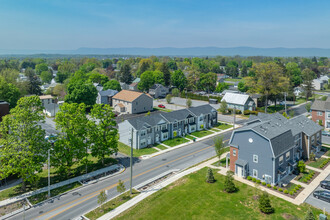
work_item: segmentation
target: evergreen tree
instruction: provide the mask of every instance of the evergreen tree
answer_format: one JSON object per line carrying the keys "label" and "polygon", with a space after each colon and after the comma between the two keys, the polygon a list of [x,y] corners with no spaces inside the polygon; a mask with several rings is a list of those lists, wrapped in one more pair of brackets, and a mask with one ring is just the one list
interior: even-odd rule
{"label": "evergreen tree", "polygon": [[29,68],[27,69],[26,69],[25,73],[28,79],[29,85],[29,86],[28,90],[29,94],[37,95],[41,95],[41,90],[40,85],[41,87],[41,82],[38,76],[35,74],[33,69]]}
{"label": "evergreen tree", "polygon": [[165,86],[169,86],[171,82],[171,74],[168,68],[168,67],[165,62],[163,62],[160,67],[160,71],[164,74],[164,80]]}
{"label": "evergreen tree", "polygon": [[316,219],[311,209],[309,208],[306,215],[304,219],[307,220],[316,220]]}
{"label": "evergreen tree", "polygon": [[210,183],[214,183],[215,181],[213,173],[211,168],[208,168],[206,179],[206,182]]}
{"label": "evergreen tree", "polygon": [[234,180],[233,175],[235,174],[231,171],[227,171],[227,174],[225,178],[224,189],[227,193],[232,193],[236,191],[237,189],[233,181]]}
{"label": "evergreen tree", "polygon": [[133,80],[133,75],[132,77],[130,70],[131,72],[131,69],[129,65],[130,64],[125,64],[121,67],[120,72],[120,78],[121,82],[123,82],[127,84],[131,84]]}
{"label": "evergreen tree", "polygon": [[274,208],[271,206],[269,197],[267,192],[263,192],[263,193],[264,194],[260,195],[259,200],[259,208],[261,212],[266,214],[270,214],[274,212]]}
{"label": "evergreen tree", "polygon": [[313,81],[316,76],[314,72],[312,70],[305,68],[302,72],[302,77],[304,86],[303,87],[306,97],[306,101],[308,101],[309,97],[313,96],[312,95],[313,85]]}

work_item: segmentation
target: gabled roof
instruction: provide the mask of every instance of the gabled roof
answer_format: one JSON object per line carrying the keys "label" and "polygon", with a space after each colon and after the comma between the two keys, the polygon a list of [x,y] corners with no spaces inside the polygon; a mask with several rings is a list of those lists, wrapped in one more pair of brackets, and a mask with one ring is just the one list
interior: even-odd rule
{"label": "gabled roof", "polygon": [[215,111],[217,110],[210,105],[208,104],[205,105],[197,106],[198,107],[193,107],[189,108],[189,112],[190,111],[196,115],[197,116],[203,114],[204,114],[204,115],[209,113],[213,111]]}
{"label": "gabled roof", "polygon": [[117,94],[113,96],[113,99],[117,99],[129,102],[132,102],[139,97],[143,95],[147,95],[148,97],[153,98],[148,94],[147,94],[139,92],[128,90],[123,90],[117,93]]}
{"label": "gabled roof", "polygon": [[166,87],[161,84],[155,84],[149,89],[157,89],[159,87]]}
{"label": "gabled roof", "polygon": [[315,100],[312,105],[311,108],[311,110],[323,111],[330,110],[330,97],[328,97],[326,101],[319,100]]}
{"label": "gabled roof", "polygon": [[134,86],[138,85],[138,82],[134,82],[136,83],[131,83],[129,86],[135,87]]}
{"label": "gabled roof", "polygon": [[102,91],[99,92],[100,96],[113,96],[119,92],[117,90],[113,90],[109,89],[108,90]]}
{"label": "gabled roof", "polygon": [[38,97],[42,100],[47,99],[53,99],[53,96],[49,95],[42,95],[44,96],[40,96]]}
{"label": "gabled roof", "polygon": [[225,102],[239,105],[245,105],[245,104],[249,98],[249,95],[245,94],[232,93],[228,92],[224,95],[224,96],[221,101],[227,101]]}

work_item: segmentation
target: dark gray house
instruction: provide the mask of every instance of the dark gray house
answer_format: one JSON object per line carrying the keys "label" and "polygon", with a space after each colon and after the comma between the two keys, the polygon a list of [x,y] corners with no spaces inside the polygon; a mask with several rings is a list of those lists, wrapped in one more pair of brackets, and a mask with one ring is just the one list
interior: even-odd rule
{"label": "dark gray house", "polygon": [[111,106],[112,106],[112,97],[119,92],[117,90],[113,90],[109,89],[104,91],[99,91],[98,94],[96,101],[97,104],[107,104]]}
{"label": "dark gray house", "polygon": [[154,114],[147,116],[143,116],[130,119],[118,124],[120,137],[119,141],[129,146],[130,144],[131,133],[133,129],[133,147],[136,149],[141,149],[153,144],[177,137],[197,131],[197,130],[208,129],[217,124],[217,111],[211,105],[203,105],[201,106],[189,108],[166,113],[167,112]]}
{"label": "dark gray house", "polygon": [[166,97],[166,96],[169,92],[169,88],[166,87],[161,84],[154,84],[149,90],[149,94],[155,98],[162,98]]}
{"label": "dark gray house", "polygon": [[296,166],[298,161],[305,158],[308,159],[311,152],[318,152],[321,147],[321,133],[322,127],[307,118],[303,115],[288,119],[277,113],[272,115],[268,114],[261,113],[257,116],[251,117],[245,126],[234,131],[229,142],[230,146],[230,170],[240,177],[245,177],[250,176],[270,184],[275,185],[279,183],[284,178],[293,171]]}

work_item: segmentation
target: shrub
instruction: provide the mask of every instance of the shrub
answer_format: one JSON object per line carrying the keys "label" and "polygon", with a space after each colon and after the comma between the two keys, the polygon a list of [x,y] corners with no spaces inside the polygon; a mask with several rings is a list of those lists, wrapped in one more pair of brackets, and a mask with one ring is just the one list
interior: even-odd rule
{"label": "shrub", "polygon": [[265,186],[266,184],[266,182],[262,182],[262,185]]}
{"label": "shrub", "polygon": [[284,190],[282,188],[278,188],[278,191],[281,192]]}
{"label": "shrub", "polygon": [[302,186],[299,184],[296,186],[300,189]]}
{"label": "shrub", "polygon": [[252,181],[255,182],[256,182],[256,178],[252,178]]}
{"label": "shrub", "polygon": [[269,184],[266,185],[268,186],[266,187],[271,188],[271,185]]}
{"label": "shrub", "polygon": [[310,179],[309,175],[308,177],[307,175],[306,180],[309,181]]}
{"label": "shrub", "polygon": [[297,191],[300,189],[297,185],[294,189]]}
{"label": "shrub", "polygon": [[290,192],[288,190],[284,190],[284,193],[287,194]]}
{"label": "shrub", "polygon": [[247,176],[247,180],[252,180],[252,177],[251,176]]}
{"label": "shrub", "polygon": [[256,183],[260,184],[261,182],[262,181],[258,179],[256,182]]}
{"label": "shrub", "polygon": [[259,208],[262,213],[269,214],[274,212],[274,208],[271,205],[270,200],[268,194],[269,193],[263,192],[263,194],[259,196]]}
{"label": "shrub", "polygon": [[250,115],[250,110],[244,110],[243,113],[245,115]]}
{"label": "shrub", "polygon": [[295,189],[293,189],[293,192],[296,193],[298,191]]}
{"label": "shrub", "polygon": [[300,173],[304,173],[306,169],[306,165],[305,164],[302,160],[298,162],[298,166],[297,166]]}
{"label": "shrub", "polygon": [[208,168],[206,179],[206,182],[210,183],[214,183],[215,181],[213,173],[211,168]]}
{"label": "shrub", "polygon": [[315,161],[315,155],[312,151],[310,154],[310,161]]}
{"label": "shrub", "polygon": [[232,193],[236,191],[237,189],[233,181],[234,180],[233,175],[235,174],[231,171],[228,171],[226,177],[225,176],[224,190],[228,193]]}
{"label": "shrub", "polygon": [[303,182],[306,183],[309,181],[306,179],[304,179]]}
{"label": "shrub", "polygon": [[176,137],[177,135],[177,131],[173,131],[173,136]]}
{"label": "shrub", "polygon": [[292,195],[295,193],[292,191],[290,191],[289,194]]}
{"label": "shrub", "polygon": [[277,190],[277,186],[273,186],[273,189],[276,190]]}
{"label": "shrub", "polygon": [[304,219],[307,220],[316,220],[316,219],[314,215],[314,214],[310,208],[309,208]]}

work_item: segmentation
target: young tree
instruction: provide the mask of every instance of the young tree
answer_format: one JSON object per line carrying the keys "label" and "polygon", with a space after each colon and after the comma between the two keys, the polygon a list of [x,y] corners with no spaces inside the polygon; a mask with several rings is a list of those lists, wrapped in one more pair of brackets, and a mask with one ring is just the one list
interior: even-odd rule
{"label": "young tree", "polygon": [[307,103],[305,106],[306,111],[309,112],[310,112],[311,108],[311,103]]}
{"label": "young tree", "polygon": [[311,209],[309,208],[304,219],[305,220],[316,220],[316,219]]}
{"label": "young tree", "polygon": [[274,208],[271,205],[268,193],[264,191],[259,197],[259,208],[261,212],[266,214],[270,214],[274,212]]}
{"label": "young tree", "polygon": [[119,180],[118,183],[117,187],[117,191],[118,193],[122,193],[126,191],[126,188],[123,181]]}
{"label": "young tree", "polygon": [[169,93],[166,97],[166,100],[168,104],[170,104],[172,99],[172,97]]}
{"label": "young tree", "polygon": [[95,104],[97,95],[98,94],[97,90],[93,84],[91,83],[85,83],[81,80],[75,80],[71,82],[70,82],[67,87],[67,94],[65,97],[65,102],[72,103],[83,103],[87,105],[87,106],[91,106]]}
{"label": "young tree", "polygon": [[206,182],[210,183],[214,183],[215,181],[213,173],[211,168],[208,168],[207,172],[206,181]]}
{"label": "young tree", "polygon": [[228,106],[225,100],[221,102],[220,109],[219,109],[222,114],[225,114],[227,111]]}
{"label": "young tree", "polygon": [[121,67],[120,72],[120,78],[121,82],[123,82],[127,84],[131,84],[133,80],[133,75],[132,77],[130,70],[131,72],[131,69],[129,65],[130,64],[125,64]]}
{"label": "young tree", "polygon": [[121,86],[119,82],[116,80],[114,79],[109,81],[103,85],[103,90],[109,90],[107,89],[117,90],[118,92],[121,91]]}
{"label": "young tree", "polygon": [[273,62],[269,62],[265,63],[256,64],[251,70],[256,74],[252,77],[247,77],[246,84],[251,92],[256,92],[265,96],[265,112],[267,112],[268,99],[270,95],[276,95],[282,92],[288,91],[289,85],[289,79],[283,74],[283,70],[280,66]]}
{"label": "young tree", "polygon": [[172,95],[175,97],[179,97],[180,96],[180,92],[179,89],[175,88],[173,89],[172,90]]}
{"label": "young tree", "polygon": [[87,149],[89,146],[89,142],[87,141],[88,133],[88,127],[89,121],[86,115],[86,105],[83,103],[79,104],[75,103],[64,103],[60,108],[55,118],[56,128],[59,132],[57,140],[54,144],[51,154],[52,157],[51,160],[54,166],[58,169],[61,174],[68,176],[71,174],[71,169],[73,165],[79,163],[86,155]]}
{"label": "young tree", "polygon": [[228,193],[232,193],[237,191],[237,189],[234,183],[234,180],[233,176],[235,174],[231,171],[227,171],[226,178],[225,176],[224,190]]}
{"label": "young tree", "polygon": [[245,92],[249,89],[248,88],[245,84],[244,82],[240,81],[237,86],[238,86],[238,90],[241,92]]}
{"label": "young tree", "polygon": [[305,165],[304,161],[301,160],[299,161],[297,166],[300,173],[304,173],[306,169],[306,165]]}
{"label": "young tree", "polygon": [[214,147],[216,154],[219,159],[219,163],[220,162],[221,156],[225,151],[225,145],[223,141],[223,136],[217,136],[213,139],[214,143]]}
{"label": "young tree", "polygon": [[186,105],[189,109],[192,105],[192,101],[189,97],[186,101]]}
{"label": "young tree", "polygon": [[312,95],[313,85],[313,81],[316,76],[315,73],[311,70],[307,68],[302,71],[302,77],[304,86],[303,87],[306,97],[306,101],[308,101],[309,97],[313,96]]}
{"label": "young tree", "polygon": [[93,144],[91,147],[91,152],[92,156],[96,157],[102,160],[102,164],[104,165],[104,160],[106,156],[110,156],[118,151],[118,131],[116,128],[116,122],[114,119],[115,117],[110,106],[108,105],[95,104],[91,110],[90,114],[91,118],[89,121],[89,139]]}
{"label": "young tree", "polygon": [[215,91],[219,93],[220,93],[229,88],[229,85],[228,84],[223,82],[224,83],[218,83],[218,84]]}
{"label": "young tree", "polygon": [[11,110],[9,115],[4,116],[0,126],[0,137],[1,135],[0,144],[1,166],[0,178],[4,178],[10,175],[16,175],[23,180],[22,188],[24,191],[27,182],[35,184],[40,177],[36,174],[42,171],[43,164],[46,162],[47,151],[49,146],[45,138],[45,132],[41,127],[40,123],[42,123],[44,119],[42,103],[38,96],[31,96],[27,97],[24,97],[19,100],[16,107]]}
{"label": "young tree", "polygon": [[102,190],[98,196],[97,198],[99,199],[97,201],[101,208],[103,209],[103,205],[106,201],[107,200],[107,196],[104,190]]}
{"label": "young tree", "polygon": [[187,80],[185,75],[184,74],[181,70],[177,70],[173,72],[171,78],[172,85],[176,87],[181,91],[185,88],[187,84]]}

